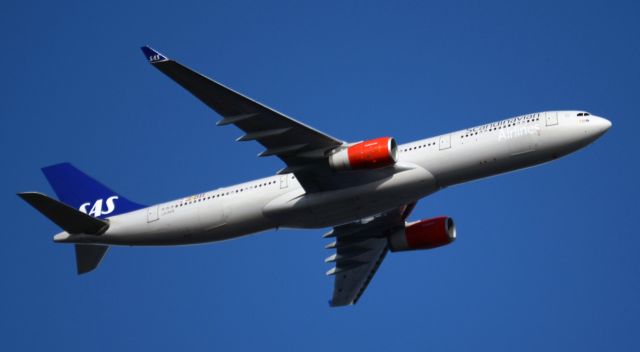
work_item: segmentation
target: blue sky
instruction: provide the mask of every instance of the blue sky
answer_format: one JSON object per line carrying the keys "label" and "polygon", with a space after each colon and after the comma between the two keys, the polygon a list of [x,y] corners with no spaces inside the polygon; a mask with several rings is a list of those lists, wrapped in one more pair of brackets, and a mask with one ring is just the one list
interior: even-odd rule
{"label": "blue sky", "polygon": [[[486,350],[490,351],[589,350],[638,351],[640,326],[640,240],[636,228],[638,208],[638,89],[640,82],[640,6],[631,1],[454,2],[438,4],[422,2],[342,2],[328,3],[208,1],[189,3],[156,0],[151,2],[3,2],[0,6],[3,76],[0,82],[0,144],[3,162],[1,207],[5,229],[0,255],[2,277],[0,307],[0,349],[5,350],[241,350]],[[598,142],[570,156],[543,166],[447,189],[418,203],[413,219],[445,214],[456,218],[459,238],[453,245],[435,250],[389,255],[358,305],[342,309],[328,308],[333,281],[325,275],[323,230],[270,232],[216,244],[164,248],[114,247],[96,272],[77,278],[72,247],[52,244],[51,237],[58,229],[14,195],[19,191],[35,190],[53,194],[39,168],[67,160],[134,200],[149,204],[272,174],[283,166],[277,158],[256,158],[258,144],[233,142],[242,133],[233,127],[215,127],[217,115],[147,64],[138,48],[146,43],[189,66],[310,125],[347,141],[393,135],[401,143],[516,115],[546,110],[583,109],[611,119],[614,127]]]}

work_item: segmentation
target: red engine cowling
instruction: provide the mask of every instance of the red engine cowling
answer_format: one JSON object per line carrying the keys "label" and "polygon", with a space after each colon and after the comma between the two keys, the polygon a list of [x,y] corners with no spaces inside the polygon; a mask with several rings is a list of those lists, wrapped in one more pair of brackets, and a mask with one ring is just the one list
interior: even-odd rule
{"label": "red engine cowling", "polygon": [[394,138],[390,137],[384,137],[360,142],[339,151],[333,154],[329,157],[329,163],[331,168],[335,170],[346,170],[369,169],[384,167],[395,164],[397,160],[397,144]]}
{"label": "red engine cowling", "polygon": [[423,249],[429,249],[449,244],[455,240],[456,236],[456,231],[455,224],[452,218],[443,216],[430,219],[423,220],[405,225],[405,228],[393,234],[389,238],[389,246],[392,251],[403,251]]}

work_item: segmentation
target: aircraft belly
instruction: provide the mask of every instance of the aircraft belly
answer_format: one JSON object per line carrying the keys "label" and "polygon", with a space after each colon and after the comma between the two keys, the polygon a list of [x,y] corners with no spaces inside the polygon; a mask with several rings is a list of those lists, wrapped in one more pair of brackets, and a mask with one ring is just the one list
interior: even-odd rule
{"label": "aircraft belly", "polygon": [[424,158],[420,164],[432,171],[438,181],[440,186],[445,187],[482,178],[491,176],[544,162],[540,148],[541,138],[538,129],[532,129],[530,133],[510,134],[503,138],[498,132],[485,136],[483,140],[470,142],[460,142],[449,150],[441,151],[434,157]]}
{"label": "aircraft belly", "polygon": [[435,178],[429,171],[419,167],[418,167],[396,173],[386,179],[354,187],[339,190],[306,194],[301,189],[286,194],[273,200],[264,207],[264,214],[278,222],[280,226],[291,227],[314,228],[332,226],[353,221],[384,212],[390,209],[413,202],[437,190]]}
{"label": "aircraft belly", "polygon": [[209,212],[204,211],[200,213],[200,222],[199,226],[189,237],[192,242],[208,242],[225,240],[246,235],[257,232],[263,231],[277,226],[274,222],[264,216],[262,210],[267,199],[248,196],[225,201],[218,209],[209,209]]}

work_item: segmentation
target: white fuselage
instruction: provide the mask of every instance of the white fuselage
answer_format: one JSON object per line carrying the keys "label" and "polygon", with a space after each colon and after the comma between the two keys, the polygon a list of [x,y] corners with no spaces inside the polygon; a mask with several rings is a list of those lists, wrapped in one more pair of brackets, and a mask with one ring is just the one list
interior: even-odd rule
{"label": "white fuselage", "polygon": [[175,245],[219,241],[279,227],[316,228],[335,226],[378,214],[397,207],[414,202],[445,187],[543,163],[565,155],[584,147],[602,135],[611,126],[607,120],[593,115],[579,116],[580,111],[553,111],[525,115],[400,145],[397,164],[389,168],[388,175],[375,181],[334,191],[306,193],[293,174],[277,175],[186,197],[109,218],[110,228],[101,236],[58,234],[53,239],[58,242],[115,244],[128,245]]}

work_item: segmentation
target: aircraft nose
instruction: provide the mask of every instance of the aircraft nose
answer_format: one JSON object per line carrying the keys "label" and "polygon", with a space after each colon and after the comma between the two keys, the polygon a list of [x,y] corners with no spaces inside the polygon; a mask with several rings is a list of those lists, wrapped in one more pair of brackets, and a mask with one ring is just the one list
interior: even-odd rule
{"label": "aircraft nose", "polygon": [[592,116],[591,122],[593,131],[596,136],[598,137],[602,135],[607,131],[608,131],[612,124],[610,121],[604,118],[596,116]]}

